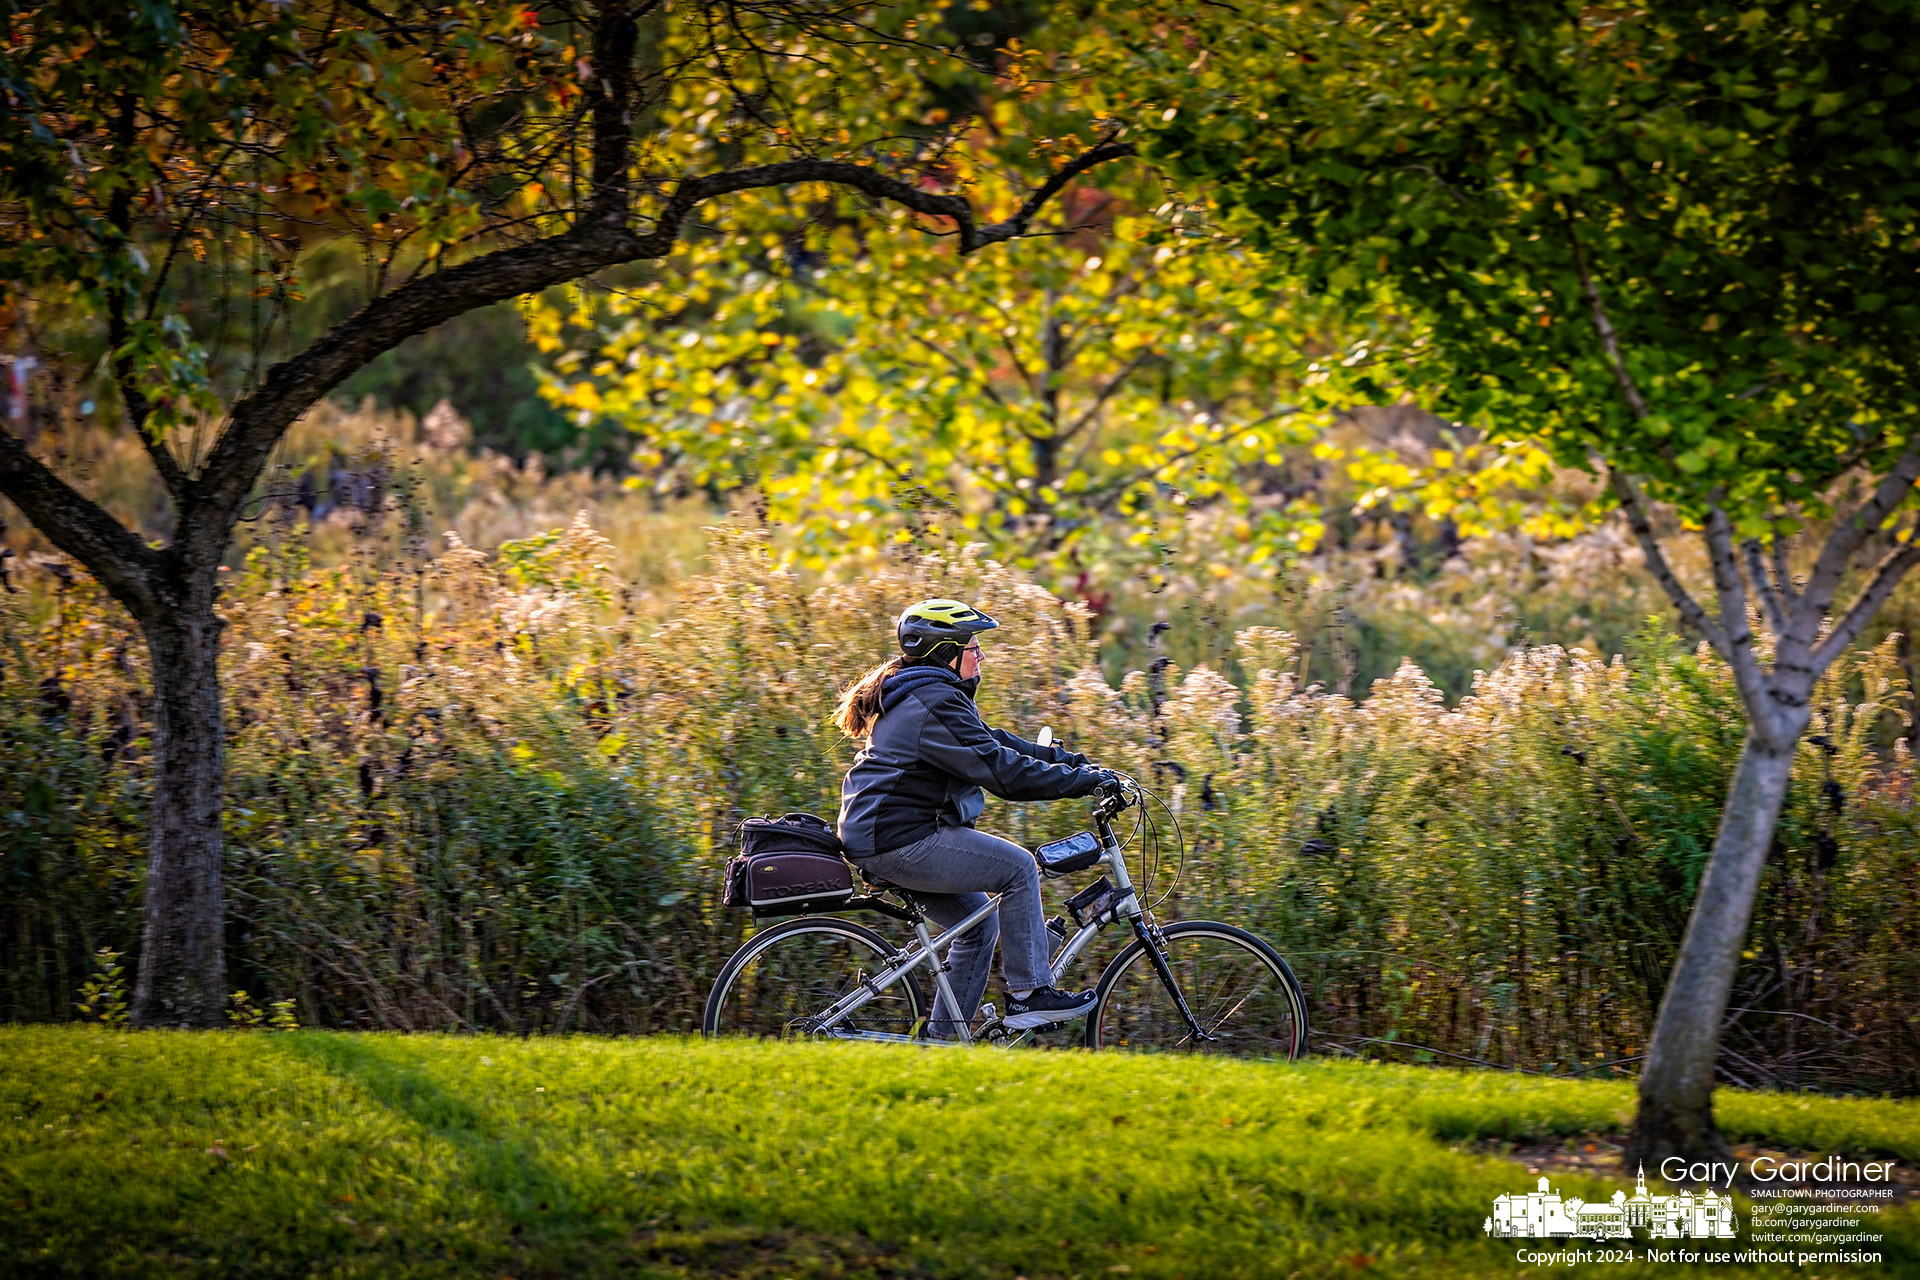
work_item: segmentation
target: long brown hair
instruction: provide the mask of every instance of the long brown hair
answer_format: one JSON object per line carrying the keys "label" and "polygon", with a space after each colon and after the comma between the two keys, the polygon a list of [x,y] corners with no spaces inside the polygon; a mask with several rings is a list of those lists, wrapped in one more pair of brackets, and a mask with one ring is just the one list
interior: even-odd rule
{"label": "long brown hair", "polygon": [[907,665],[903,657],[897,656],[870,669],[844,690],[829,722],[851,738],[862,739],[868,737],[882,710],[882,688],[887,678]]}

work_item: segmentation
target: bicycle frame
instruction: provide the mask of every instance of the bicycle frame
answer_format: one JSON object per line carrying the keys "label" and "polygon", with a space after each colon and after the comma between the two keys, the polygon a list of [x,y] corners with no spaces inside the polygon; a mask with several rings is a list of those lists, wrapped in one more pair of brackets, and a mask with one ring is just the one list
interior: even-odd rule
{"label": "bicycle frame", "polygon": [[[896,956],[890,966],[874,977],[862,979],[859,988],[840,998],[821,1015],[812,1030],[830,1032],[852,1014],[924,963],[931,964],[939,997],[944,998],[949,1008],[958,1009],[947,974],[950,967],[940,956],[965,933],[997,910],[1002,895],[992,895],[985,904],[936,938],[932,937],[923,918],[916,918],[913,923],[919,946]],[[846,1038],[893,1040],[912,1039],[888,1033],[856,1032],[847,1034]],[[971,1028],[963,1024],[959,1027],[962,1043],[972,1043]]]}
{"label": "bicycle frame", "polygon": [[[1195,1019],[1166,959],[1164,939],[1141,902],[1127,868],[1123,850],[1111,829],[1111,813],[1104,801],[1095,808],[1094,821],[1107,873],[1117,895],[1112,908],[1085,924],[1064,942],[1050,962],[1051,976],[1056,985],[1078,959],[1092,939],[1109,924],[1125,918],[1141,942],[1156,973],[1197,1040],[1211,1040]],[[1002,895],[992,895],[984,905],[934,938],[922,918],[913,920],[918,946],[895,956],[887,968],[875,976],[862,979],[858,988],[841,997],[818,1017],[811,1030],[831,1033],[854,1013],[923,964],[930,964],[937,991],[935,1006],[959,1010],[948,976],[950,966],[942,956],[960,937],[997,910]],[[913,1039],[892,1033],[852,1031],[839,1033],[846,1038],[893,1041]],[[958,1022],[958,1043],[973,1044],[975,1037],[968,1021]],[[1016,1044],[1031,1038],[1031,1030],[1013,1039]]]}

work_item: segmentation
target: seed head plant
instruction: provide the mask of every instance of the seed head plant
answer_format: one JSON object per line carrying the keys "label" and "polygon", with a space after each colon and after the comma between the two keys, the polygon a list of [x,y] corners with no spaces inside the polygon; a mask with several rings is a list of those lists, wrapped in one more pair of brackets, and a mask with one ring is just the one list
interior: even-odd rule
{"label": "seed head plant", "polygon": [[[784,566],[764,530],[733,522],[712,530],[707,561],[663,602],[613,571],[622,553],[584,520],[483,553],[457,538],[423,562],[394,551],[315,566],[295,536],[254,550],[223,593],[224,672],[232,700],[226,836],[236,970],[250,990],[281,994],[259,1018],[346,1027],[641,1031],[690,1028],[717,967],[752,925],[717,906],[718,873],[743,817],[801,809],[831,816],[853,747],[825,722],[839,688],[892,651],[890,620],[911,599],[955,595],[996,615],[979,702],[988,721],[1030,734],[1040,728],[1154,788],[1185,831],[1184,863],[1169,839],[1152,884],[1162,915],[1223,917],[1273,938],[1311,993],[1318,1050],[1583,1072],[1629,1070],[1644,1042],[1702,868],[1741,731],[1737,695],[1721,660],[1650,623],[1624,659],[1535,645],[1483,671],[1455,705],[1410,662],[1359,697],[1332,692],[1293,633],[1242,627],[1231,666],[1163,664],[1110,679],[1099,664],[1089,613],[967,545],[896,553],[852,581],[810,580]],[[1913,1086],[1903,1029],[1916,1014],[1920,827],[1906,742],[1907,693],[1892,641],[1855,653],[1823,680],[1742,970],[1728,1068],[1750,1084]],[[133,947],[149,703],[139,646],[94,585],[78,574],[37,624],[8,596],[0,732],[23,767],[0,774],[0,807],[13,814],[0,944],[0,1017],[51,1018],[91,995],[75,936]],[[1032,845],[1085,825],[1079,806],[990,804],[982,825]]]}

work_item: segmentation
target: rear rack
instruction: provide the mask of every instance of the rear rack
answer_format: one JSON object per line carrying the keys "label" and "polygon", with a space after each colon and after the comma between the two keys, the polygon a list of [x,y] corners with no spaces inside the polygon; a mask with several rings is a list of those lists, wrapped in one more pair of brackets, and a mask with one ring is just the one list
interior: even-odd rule
{"label": "rear rack", "polygon": [[922,918],[918,912],[891,901],[877,894],[854,896],[836,907],[832,911],[870,910],[907,923],[914,923]]}

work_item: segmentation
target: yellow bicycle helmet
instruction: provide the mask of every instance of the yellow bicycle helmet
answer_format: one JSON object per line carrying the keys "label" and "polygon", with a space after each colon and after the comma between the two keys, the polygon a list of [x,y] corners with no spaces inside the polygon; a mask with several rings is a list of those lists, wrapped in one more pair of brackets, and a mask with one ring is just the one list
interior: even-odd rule
{"label": "yellow bicycle helmet", "polygon": [[909,660],[917,662],[930,660],[949,661],[972,635],[999,627],[996,620],[978,609],[959,601],[950,599],[928,599],[912,605],[901,614],[897,624],[897,637],[901,651]]}

